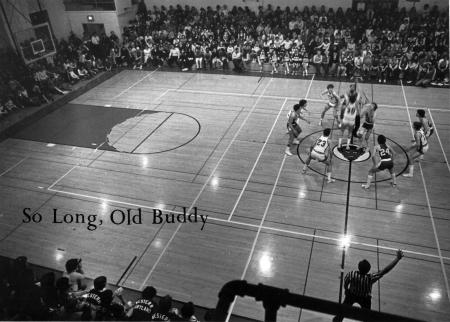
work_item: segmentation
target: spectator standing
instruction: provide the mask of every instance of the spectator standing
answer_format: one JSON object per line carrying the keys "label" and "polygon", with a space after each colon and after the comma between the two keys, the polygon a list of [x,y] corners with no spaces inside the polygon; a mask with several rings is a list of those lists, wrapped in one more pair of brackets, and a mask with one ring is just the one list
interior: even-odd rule
{"label": "spectator standing", "polygon": [[65,266],[66,270],[63,274],[63,278],[64,277],[68,278],[71,292],[77,292],[77,291],[86,289],[86,285],[84,279],[85,279],[84,274],[84,272],[82,268],[82,260],[80,259],[70,259],[66,262]]}

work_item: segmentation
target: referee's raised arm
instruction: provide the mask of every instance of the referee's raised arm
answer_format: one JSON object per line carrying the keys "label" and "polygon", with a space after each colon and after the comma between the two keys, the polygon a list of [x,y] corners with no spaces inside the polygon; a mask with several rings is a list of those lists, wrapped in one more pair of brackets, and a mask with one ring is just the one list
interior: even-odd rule
{"label": "referee's raised arm", "polygon": [[403,253],[401,249],[397,250],[396,258],[388,265],[383,269],[374,275],[372,282],[374,283],[394,268],[397,264],[403,257]]}

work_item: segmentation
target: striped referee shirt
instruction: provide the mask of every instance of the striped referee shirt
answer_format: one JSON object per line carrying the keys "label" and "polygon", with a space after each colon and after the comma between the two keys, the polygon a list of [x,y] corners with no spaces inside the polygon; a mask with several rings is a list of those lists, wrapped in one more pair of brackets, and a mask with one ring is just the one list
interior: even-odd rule
{"label": "striped referee shirt", "polygon": [[374,274],[367,274],[363,275],[358,271],[352,271],[347,273],[344,280],[344,288],[349,291],[353,295],[359,297],[371,297],[372,285],[382,277],[378,273]]}

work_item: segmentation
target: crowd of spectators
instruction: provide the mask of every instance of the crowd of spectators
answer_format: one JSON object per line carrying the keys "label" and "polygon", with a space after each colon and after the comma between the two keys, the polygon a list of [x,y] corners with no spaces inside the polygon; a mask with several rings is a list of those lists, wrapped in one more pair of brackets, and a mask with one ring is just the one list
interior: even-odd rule
{"label": "crowd of spectators", "polygon": [[223,6],[200,8],[185,6],[154,7],[150,10],[141,2],[134,22],[124,29],[121,41],[115,33],[84,35],[81,39],[72,33],[68,39],[57,42],[57,53],[50,62],[44,59],[26,66],[16,54],[4,53],[0,55],[0,117],[15,109],[39,105],[53,100],[53,96],[67,93],[73,84],[82,79],[90,78],[100,71],[123,67],[139,69],[167,65],[184,71],[192,69],[234,69],[237,73],[258,66],[260,71],[306,76],[312,73],[319,77],[338,77],[362,81],[397,83],[400,79],[405,84],[421,86],[443,86],[449,83],[449,48],[448,9],[425,6],[419,13],[413,6],[410,10],[376,7],[368,7],[363,10],[318,7],[288,8],[283,9],[269,5],[254,12],[248,8]]}
{"label": "crowd of spectators", "polygon": [[117,288],[113,291],[108,285],[106,276],[100,276],[94,279],[92,287],[88,287],[80,259],[69,259],[65,265],[66,270],[61,277],[57,278],[55,272],[44,273],[40,278],[36,278],[35,273],[25,257],[21,256],[6,264],[0,266],[0,320],[25,321],[29,320],[64,321],[157,321],[176,321],[197,322],[193,302],[186,303],[179,309],[172,307],[172,298],[168,295],[157,299],[157,290],[151,286],[146,287],[135,301],[126,301],[124,297],[122,288]]}
{"label": "crowd of spectators", "polygon": [[430,8],[427,4],[419,14],[413,6],[408,12],[405,8],[393,10],[389,8],[369,7],[359,11],[350,8],[346,10],[321,7],[287,8],[260,7],[258,12],[253,12],[247,7],[234,7],[229,9],[226,5],[199,9],[187,6],[154,7],[149,11],[142,2],[139,7],[136,21],[124,30],[123,43],[110,49],[109,59],[111,63],[138,68],[145,66],[177,66],[182,70],[228,68],[232,66],[239,72],[250,67],[249,63],[258,63],[262,71],[267,70],[273,73],[282,72],[293,75],[307,75],[311,73],[325,77],[334,76],[385,83],[402,79],[404,83],[425,86],[432,84],[438,86],[448,84],[448,41],[449,37],[448,22],[448,8],[439,10],[437,6]]}
{"label": "crowd of spectators", "polygon": [[[53,101],[55,95],[64,95],[70,92],[73,85],[81,80],[91,78],[100,71],[108,69],[105,56],[89,39],[82,40],[72,33],[68,40],[61,40],[57,45],[57,53],[48,60],[45,58],[30,64],[26,65],[23,61],[15,52],[7,51],[0,54],[0,117],[5,115],[14,110],[21,109],[30,106],[38,106]],[[96,55],[102,55],[102,57],[96,57]],[[92,38],[97,37],[94,34]]]}

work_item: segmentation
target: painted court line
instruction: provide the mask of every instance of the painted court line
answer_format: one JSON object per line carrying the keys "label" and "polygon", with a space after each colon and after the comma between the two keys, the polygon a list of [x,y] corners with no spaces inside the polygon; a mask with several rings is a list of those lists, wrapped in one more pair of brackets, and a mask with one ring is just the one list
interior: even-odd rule
{"label": "painted court line", "polygon": [[[286,154],[284,154],[277,176],[275,181],[268,201],[261,221],[258,228],[252,247],[242,274],[240,280],[244,280],[251,262],[256,246],[257,242],[267,215],[271,204],[272,199],[278,183],[280,176],[286,160]],[[225,321],[227,322],[229,321],[236,302],[236,295],[233,301],[229,308],[227,317]]]}
{"label": "painted court line", "polygon": [[4,171],[0,174],[0,177],[6,174],[18,166],[22,163],[27,159],[28,159],[28,157],[24,157],[24,158],[20,160],[16,163]]}
{"label": "painted court line", "polygon": [[159,70],[159,66],[158,68],[148,74],[130,86],[113,97],[113,99],[115,99],[119,97],[141,82],[145,79],[152,75],[153,74],[157,71]]}
{"label": "painted court line", "polygon": [[287,99],[285,99],[273,124],[269,132],[259,153],[249,174],[243,187],[240,192],[240,193],[232,209],[228,218],[228,221],[230,221],[246,189],[251,177],[252,176],[255,169],[265,148],[276,125],[280,115],[286,105]]}
{"label": "painted court line", "polygon": [[71,168],[63,175],[50,185],[47,189],[47,190],[52,191],[52,188],[65,177],[70,173],[76,168],[80,165],[78,164],[75,165]]}
{"label": "painted court line", "polygon": [[[80,166],[81,162],[85,160],[80,160],[79,162],[70,169],[63,175],[50,185],[50,186],[46,189],[51,191],[51,187],[52,188],[64,178],[76,168]],[[90,156],[94,155],[98,150],[98,149],[106,143],[106,141],[104,141],[95,148],[91,154],[90,152]]]}
{"label": "painted court line", "polygon": [[[188,208],[187,213],[189,213],[197,202],[204,190],[208,184],[230,148],[234,142],[247,121],[255,109],[258,102],[260,101],[261,97],[265,92],[274,79],[271,78],[254,104],[239,128],[233,137],[214,168],[211,173],[194,199],[190,207]],[[178,232],[182,225],[181,223],[180,223],[167,243],[155,262],[152,267],[141,286],[141,290],[143,288],[153,273],[155,269],[164,255],[171,243]]]}
{"label": "painted court line", "polygon": [[[260,223],[251,249],[243,272],[241,276],[241,280],[244,280],[246,275],[254,253],[259,236],[261,232],[263,226],[274,195],[282,171],[286,160],[286,154],[283,154],[283,159],[278,172],[268,201],[262,218]],[[231,305],[228,311],[227,317],[225,321],[229,322],[233,310],[236,302],[237,297],[235,296]],[[305,95],[305,99],[308,97],[315,75],[313,75]],[[284,106],[287,100],[286,97],[283,106]],[[281,109],[277,117],[278,118],[280,113],[282,109]],[[232,217],[230,216],[229,220]]]}
{"label": "painted court line", "polygon": [[[52,188],[48,188],[49,191],[79,198],[83,198],[96,200],[113,204],[120,204],[133,207],[152,210],[155,209],[150,206],[107,198],[100,197],[84,194],[60,190]],[[315,238],[341,243],[341,239],[339,238],[317,235],[279,228],[273,227],[263,226],[262,229],[270,231],[288,234],[310,238],[314,237]],[[241,222],[233,220],[229,221],[226,219],[216,218],[208,215],[208,220],[254,228],[258,228],[259,225]],[[381,246],[374,244],[365,243],[354,241],[350,241],[350,245],[358,245],[381,249],[396,251],[398,248],[386,246]],[[437,255],[413,251],[411,250],[403,249],[404,253],[426,257],[435,258],[441,258]],[[158,208],[163,212],[178,214],[183,214],[183,212]],[[450,257],[442,256],[446,260],[450,260]]]}
{"label": "painted court line", "polygon": [[444,149],[439,135],[438,132],[436,124],[434,120],[430,109],[428,107],[428,113],[429,111],[430,118],[432,122],[436,136],[440,145],[448,170],[450,173],[450,168],[448,160]]}
{"label": "painted court line", "polygon": [[[257,94],[248,94],[233,92],[210,91],[198,90],[179,89],[175,90],[176,89],[171,89],[171,91],[180,92],[194,93],[203,94],[220,95],[244,97],[256,97],[285,100],[283,99],[294,100],[298,100],[298,97],[286,96],[269,95],[265,95],[261,96]],[[397,105],[381,104],[381,103],[377,106],[383,107],[401,109],[407,109],[407,106]],[[316,102],[325,103],[329,100],[320,99],[308,98],[309,101]],[[429,108],[429,110],[435,111],[446,112],[450,112],[450,109]],[[408,108],[422,108],[419,106],[411,106]]]}
{"label": "painted court line", "polygon": [[[450,303],[450,291],[449,284],[446,272],[445,264],[444,263],[440,245],[438,236],[434,219],[429,198],[428,191],[425,180],[422,167],[420,162],[418,162],[419,167],[421,175],[426,199],[430,218],[432,226],[439,257],[443,275],[448,299]],[[412,126],[413,125],[409,111],[406,95],[403,84],[402,80],[400,80],[403,95],[407,109],[407,113],[411,129],[412,136],[414,137],[414,134]]]}

